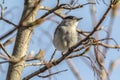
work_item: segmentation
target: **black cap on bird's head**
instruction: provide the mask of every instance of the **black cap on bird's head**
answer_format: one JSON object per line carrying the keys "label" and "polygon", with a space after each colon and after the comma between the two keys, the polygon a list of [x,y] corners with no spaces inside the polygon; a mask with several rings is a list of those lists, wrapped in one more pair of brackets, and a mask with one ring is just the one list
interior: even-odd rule
{"label": "black cap on bird's head", "polygon": [[80,20],[84,18],[78,18],[74,16],[68,16],[63,19],[70,19],[79,21]]}

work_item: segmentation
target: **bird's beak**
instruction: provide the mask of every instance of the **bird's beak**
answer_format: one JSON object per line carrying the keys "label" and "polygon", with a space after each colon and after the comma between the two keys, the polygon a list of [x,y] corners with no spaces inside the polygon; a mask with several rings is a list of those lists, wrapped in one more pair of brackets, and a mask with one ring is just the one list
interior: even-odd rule
{"label": "bird's beak", "polygon": [[78,21],[82,19],[84,18],[77,18],[77,22]]}

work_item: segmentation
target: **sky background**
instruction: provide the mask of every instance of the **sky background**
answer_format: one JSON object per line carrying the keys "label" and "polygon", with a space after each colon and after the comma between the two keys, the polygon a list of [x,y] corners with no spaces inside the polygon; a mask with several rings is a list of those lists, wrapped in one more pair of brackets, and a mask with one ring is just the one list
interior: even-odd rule
{"label": "sky background", "polygon": [[[50,57],[54,50],[55,49],[52,43],[52,40],[54,32],[58,24],[50,20],[48,20],[46,21],[37,27],[35,28],[30,44],[28,52],[29,54],[32,50],[32,52],[36,53],[41,49],[45,51],[45,59],[49,61]],[[5,0],[5,4],[2,4],[2,0],[0,2],[4,7],[8,7],[7,8],[4,15],[6,19],[7,19],[16,24],[18,24],[22,14],[24,4],[24,0]],[[90,5],[88,5],[76,10],[71,11],[68,15],[71,15],[79,17],[83,17],[83,20],[80,21],[78,27],[78,28],[83,30],[84,31],[90,31],[93,29],[92,20],[93,20],[91,16],[90,9]],[[86,64],[83,57],[79,57],[77,58],[72,59],[72,61],[80,74],[83,80],[95,80],[93,70]],[[72,73],[65,60],[63,62],[56,66],[51,69],[52,72],[68,69],[68,71],[55,75],[50,78],[53,80],[77,80],[75,76]],[[111,35],[111,37],[115,39],[119,45],[120,43],[120,22],[119,23],[120,15],[120,11],[118,11],[118,13],[114,20],[113,29]],[[118,59],[119,57],[120,59],[120,51],[119,51],[116,49],[109,49],[106,56],[105,61],[105,68],[108,69],[110,62]],[[103,3],[102,0],[98,0],[98,3],[94,6],[96,6],[96,14],[95,12],[96,18],[96,22],[98,22],[100,18],[101,18],[108,6]],[[0,36],[4,34],[14,27],[2,21],[0,21]],[[110,80],[120,80],[120,65],[115,68],[110,76]],[[21,77],[24,77],[40,68],[40,66],[36,66],[38,67],[26,67],[23,72],[23,76]],[[5,80],[6,75],[8,66],[8,62],[7,64],[3,64],[1,65],[4,71],[0,71],[0,80]],[[56,5],[56,0],[44,0],[42,4],[40,5],[48,6],[52,8]],[[103,26],[107,30],[108,26],[109,28],[110,20],[110,12],[107,17],[103,23],[100,25]],[[9,53],[13,53],[12,52],[14,45],[14,43],[11,43],[13,44],[7,46],[6,48]],[[105,38],[106,34],[104,31],[100,31],[99,33],[99,37],[101,38]],[[48,78],[44,79],[40,79],[39,77],[35,77],[29,80],[48,80]],[[62,19],[56,16],[52,18],[56,20],[56,21],[61,22]],[[3,42],[7,40],[7,39],[11,37],[15,37],[16,33],[16,32],[10,36],[2,41],[0,42]],[[88,0],[79,0],[79,3],[82,4],[87,3]],[[61,55],[59,51],[58,51],[55,56],[55,59],[59,58]],[[44,11],[40,11],[37,17],[39,17],[46,12]],[[61,0],[61,3],[65,3],[69,2],[69,0]],[[49,73],[47,71],[43,73],[40,75],[45,75]],[[105,1],[108,5],[109,1],[110,0],[106,0]],[[112,40],[109,44],[113,44]],[[1,62],[3,60],[1,59],[0,59]],[[3,51],[1,50],[0,50],[1,52]]]}

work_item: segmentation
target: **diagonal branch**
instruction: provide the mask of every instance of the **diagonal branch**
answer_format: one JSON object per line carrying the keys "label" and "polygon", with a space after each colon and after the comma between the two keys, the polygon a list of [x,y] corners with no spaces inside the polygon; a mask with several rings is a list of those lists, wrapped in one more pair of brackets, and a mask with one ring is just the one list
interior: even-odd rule
{"label": "diagonal branch", "polygon": [[6,50],[2,43],[0,43],[0,46],[5,53],[10,59],[11,57],[7,51]]}
{"label": "diagonal branch", "polygon": [[9,24],[13,25],[15,27],[19,26],[6,19],[2,17],[1,16],[0,20],[2,20]]}

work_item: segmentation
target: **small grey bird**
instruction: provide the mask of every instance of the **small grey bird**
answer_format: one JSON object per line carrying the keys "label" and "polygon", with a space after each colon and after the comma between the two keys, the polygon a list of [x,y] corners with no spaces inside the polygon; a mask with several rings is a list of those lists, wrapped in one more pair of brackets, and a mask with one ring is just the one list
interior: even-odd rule
{"label": "small grey bird", "polygon": [[63,52],[64,51],[68,50],[70,48],[78,42],[78,34],[76,30],[78,23],[78,21],[82,19],[83,18],[78,18],[74,16],[68,16],[66,17],[65,17],[61,23],[60,23],[56,29],[54,34],[53,43],[56,49]]}

